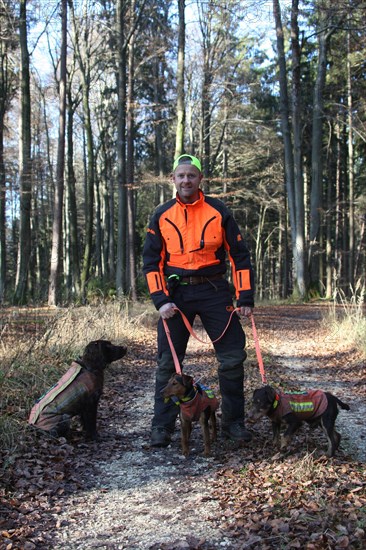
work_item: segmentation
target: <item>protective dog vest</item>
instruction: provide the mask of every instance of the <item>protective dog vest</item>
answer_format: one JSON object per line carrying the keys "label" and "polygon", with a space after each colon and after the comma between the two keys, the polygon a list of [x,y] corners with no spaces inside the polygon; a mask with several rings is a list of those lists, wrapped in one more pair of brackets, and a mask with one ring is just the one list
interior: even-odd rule
{"label": "protective dog vest", "polygon": [[39,398],[31,410],[30,415],[28,421],[31,424],[35,424],[37,421],[43,409],[48,405],[63,391],[70,385],[83,368],[79,363],[73,362],[68,370],[60,379],[57,383],[53,386],[44,394]]}
{"label": "protective dog vest", "polygon": [[202,388],[202,393],[198,390],[195,395],[191,400],[187,401],[181,401],[180,404],[181,409],[181,413],[184,419],[191,421],[198,421],[202,412],[206,410],[209,406],[212,411],[216,411],[219,406],[219,402],[215,395],[213,394],[212,390],[206,390]]}
{"label": "protective dog vest", "polygon": [[278,403],[270,419],[280,419],[287,414],[292,413],[296,415],[299,419],[304,420],[315,418],[323,414],[327,407],[328,401],[324,392],[320,390],[312,390],[305,392],[281,393]]}

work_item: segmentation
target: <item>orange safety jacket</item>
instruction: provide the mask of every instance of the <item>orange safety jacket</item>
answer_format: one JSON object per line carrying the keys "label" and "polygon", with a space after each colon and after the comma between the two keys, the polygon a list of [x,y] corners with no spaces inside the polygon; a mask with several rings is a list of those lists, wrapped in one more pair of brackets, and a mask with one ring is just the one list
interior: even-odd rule
{"label": "orange safety jacket", "polygon": [[200,190],[199,199],[191,204],[182,203],[178,196],[157,208],[148,227],[143,253],[143,268],[150,294],[156,309],[171,301],[165,279],[171,275],[177,275],[181,277],[198,276],[208,277],[226,273],[226,259],[228,254],[231,265],[232,277],[236,292],[237,306],[254,306],[254,280],[249,251],[245,244],[236,221],[229,210],[222,201],[206,195]]}

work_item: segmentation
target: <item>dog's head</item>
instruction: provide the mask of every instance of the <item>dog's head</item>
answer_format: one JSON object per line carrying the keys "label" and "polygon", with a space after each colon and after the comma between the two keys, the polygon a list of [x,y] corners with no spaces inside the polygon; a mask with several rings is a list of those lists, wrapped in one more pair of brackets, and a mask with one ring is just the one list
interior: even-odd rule
{"label": "dog's head", "polygon": [[110,341],[104,340],[96,340],[91,342],[85,347],[81,360],[82,364],[90,371],[99,371],[103,370],[111,363],[124,357],[127,352],[127,348],[124,346],[113,345]]}
{"label": "dog's head", "polygon": [[184,398],[192,390],[193,386],[193,379],[191,376],[184,374],[173,374],[170,379],[167,385],[164,389],[162,393],[163,397],[166,398],[172,397],[174,396],[180,399]]}
{"label": "dog's head", "polygon": [[254,421],[255,421],[262,417],[268,415],[272,411],[278,395],[276,391],[273,387],[267,385],[263,387],[253,391],[252,406],[248,414],[248,419]]}

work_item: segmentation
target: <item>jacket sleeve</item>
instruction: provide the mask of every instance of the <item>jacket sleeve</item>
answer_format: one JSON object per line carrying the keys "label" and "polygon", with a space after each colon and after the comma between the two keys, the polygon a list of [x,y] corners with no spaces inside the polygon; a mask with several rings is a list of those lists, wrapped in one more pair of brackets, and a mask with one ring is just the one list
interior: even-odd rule
{"label": "jacket sleeve", "polygon": [[227,250],[231,266],[233,283],[235,288],[235,293],[238,307],[243,306],[254,307],[254,275],[250,258],[250,253],[244,241],[237,223],[231,213],[228,210],[224,222],[225,246]]}
{"label": "jacket sleeve", "polygon": [[145,276],[149,292],[156,309],[167,303],[171,302],[167,288],[164,275],[165,247],[160,231],[158,222],[159,218],[158,211],[153,216],[147,229],[143,252],[143,272]]}

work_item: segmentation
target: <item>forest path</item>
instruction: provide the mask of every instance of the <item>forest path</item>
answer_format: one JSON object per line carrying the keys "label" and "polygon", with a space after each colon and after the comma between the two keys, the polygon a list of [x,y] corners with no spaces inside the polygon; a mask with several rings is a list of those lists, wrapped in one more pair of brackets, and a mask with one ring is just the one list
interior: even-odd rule
{"label": "forest path", "polygon": [[[8,539],[1,548],[76,550],[95,548],[101,549],[156,550],[194,549],[199,550],[259,548],[278,548],[283,537],[292,537],[295,542],[305,535],[293,526],[290,533],[269,533],[268,509],[265,513],[262,527],[253,527],[253,517],[260,518],[258,500],[267,490],[252,468],[278,470],[278,456],[272,447],[270,425],[267,419],[253,428],[254,436],[252,443],[242,447],[219,438],[209,459],[202,456],[202,441],[199,425],[194,425],[191,456],[186,460],[180,453],[180,436],[178,428],[168,449],[151,449],[149,444],[155,369],[155,330],[149,328],[144,341],[132,346],[122,363],[111,367],[106,378],[105,391],[100,404],[99,419],[101,442],[85,444],[77,431],[72,441],[53,442],[37,437],[34,442],[38,446],[20,459],[17,468],[19,479],[17,485],[20,513],[14,525],[21,523],[23,531],[18,532],[19,547]],[[321,325],[322,307],[294,307],[258,308],[255,319],[269,383],[305,388],[316,385],[333,391],[343,400],[359,408],[364,394],[364,365],[349,366],[353,353],[345,349],[334,349],[336,340]],[[355,470],[354,461],[364,461],[365,429],[356,413],[350,418],[349,413],[342,411],[337,422],[344,438],[337,460],[344,469]],[[210,346],[190,339],[185,370],[217,390],[216,361]],[[281,468],[297,468],[307,450],[317,457],[326,446],[320,433],[305,435],[305,429],[297,436],[302,443],[297,451],[283,461]],[[250,325],[246,323],[249,357],[246,363],[246,395],[249,401],[253,389],[261,384]],[[245,495],[247,511],[237,509],[235,499]],[[253,504],[255,509],[250,517],[250,525],[247,529],[245,515]],[[243,479],[241,472],[252,471],[250,480]],[[274,359],[269,366],[267,353]]]}

